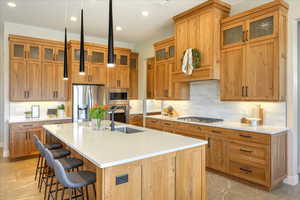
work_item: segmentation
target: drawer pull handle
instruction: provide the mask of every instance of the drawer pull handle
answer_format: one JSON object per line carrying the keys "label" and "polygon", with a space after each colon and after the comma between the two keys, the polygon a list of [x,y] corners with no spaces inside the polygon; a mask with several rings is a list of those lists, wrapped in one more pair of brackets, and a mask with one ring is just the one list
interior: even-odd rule
{"label": "drawer pull handle", "polygon": [[249,135],[245,135],[241,134],[238,136],[246,138],[251,138],[253,137]]}
{"label": "drawer pull handle", "polygon": [[164,125],[168,126],[172,125],[168,123],[164,123]]}
{"label": "drawer pull handle", "polygon": [[202,130],[202,128],[201,127],[197,127],[198,130]]}
{"label": "drawer pull handle", "polygon": [[210,148],[210,138],[208,138],[208,148]]}
{"label": "drawer pull handle", "polygon": [[220,131],[212,130],[211,132],[213,133],[220,134],[222,132]]}
{"label": "drawer pull handle", "polygon": [[252,173],[252,170],[244,168],[240,168],[240,171],[242,171],[246,173],[247,174]]}
{"label": "drawer pull handle", "polygon": [[240,149],[241,152],[251,153],[254,152],[250,150]]}
{"label": "drawer pull handle", "polygon": [[34,125],[23,125],[23,127],[32,127]]}

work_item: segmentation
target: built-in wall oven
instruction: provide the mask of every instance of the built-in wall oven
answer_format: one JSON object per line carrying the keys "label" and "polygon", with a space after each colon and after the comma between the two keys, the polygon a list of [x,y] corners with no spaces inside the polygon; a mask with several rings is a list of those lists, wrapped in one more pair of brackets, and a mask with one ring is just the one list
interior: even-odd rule
{"label": "built-in wall oven", "polygon": [[[115,121],[119,122],[126,123],[128,122],[129,110],[128,91],[127,89],[108,89],[107,96],[107,100],[108,104],[114,106],[118,106],[118,108],[115,112],[114,117]],[[110,119],[112,119],[112,115],[110,112]]]}

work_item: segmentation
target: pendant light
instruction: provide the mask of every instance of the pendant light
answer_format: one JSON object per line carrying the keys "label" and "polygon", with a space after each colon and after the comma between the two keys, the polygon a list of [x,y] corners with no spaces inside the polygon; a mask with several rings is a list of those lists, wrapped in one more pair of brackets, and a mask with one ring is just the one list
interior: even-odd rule
{"label": "pendant light", "polygon": [[108,61],[107,66],[109,67],[113,67],[115,66],[114,51],[114,44],[113,27],[113,15],[112,0],[109,0],[109,25],[108,42]]}
{"label": "pendant light", "polygon": [[64,80],[68,80],[68,59],[67,52],[68,54],[67,49],[67,29],[65,26],[65,35],[64,50]]}
{"label": "pendant light", "polygon": [[85,75],[85,62],[84,58],[85,60],[84,51],[85,53],[84,46],[84,32],[83,17],[83,9],[81,9],[81,26],[80,41],[80,67],[79,74],[81,75]]}
{"label": "pendant light", "polygon": [[65,39],[64,44],[64,75],[63,79],[66,80],[68,80],[68,59],[67,44],[67,19],[68,13],[67,15],[68,4],[68,0],[66,0],[65,18],[65,36],[64,41]]}

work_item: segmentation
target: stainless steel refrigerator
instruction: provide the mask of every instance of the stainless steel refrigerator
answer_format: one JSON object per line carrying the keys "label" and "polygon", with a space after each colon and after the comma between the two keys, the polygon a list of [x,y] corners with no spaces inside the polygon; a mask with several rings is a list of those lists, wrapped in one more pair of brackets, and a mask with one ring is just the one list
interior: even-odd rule
{"label": "stainless steel refrigerator", "polygon": [[74,122],[81,121],[88,121],[89,119],[88,113],[90,108],[95,104],[104,105],[106,104],[106,99],[107,101],[105,87],[102,85],[73,85],[73,120]]}

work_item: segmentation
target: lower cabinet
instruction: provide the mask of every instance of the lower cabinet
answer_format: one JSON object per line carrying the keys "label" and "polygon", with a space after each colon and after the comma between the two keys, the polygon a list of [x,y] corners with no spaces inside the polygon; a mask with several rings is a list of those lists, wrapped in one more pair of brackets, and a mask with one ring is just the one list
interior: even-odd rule
{"label": "lower cabinet", "polygon": [[172,121],[164,120],[153,118],[146,118],[146,127],[191,137],[208,140],[208,144],[206,150],[206,167],[247,181],[261,186],[270,190],[283,181],[283,180],[287,175],[287,132],[284,132],[276,134],[265,134],[242,131],[212,127]]}
{"label": "lower cabinet", "polygon": [[46,124],[50,124],[67,123],[71,122],[71,120],[59,120],[57,121],[33,122],[31,123],[16,123],[10,124],[10,128],[9,143],[10,158],[17,158],[34,155],[37,155],[38,153],[34,143],[34,135],[38,136],[42,142],[43,140],[44,142],[44,132],[42,126]]}
{"label": "lower cabinet", "polygon": [[142,128],[143,124],[143,114],[133,114],[129,115],[129,124],[137,126],[141,126]]}

